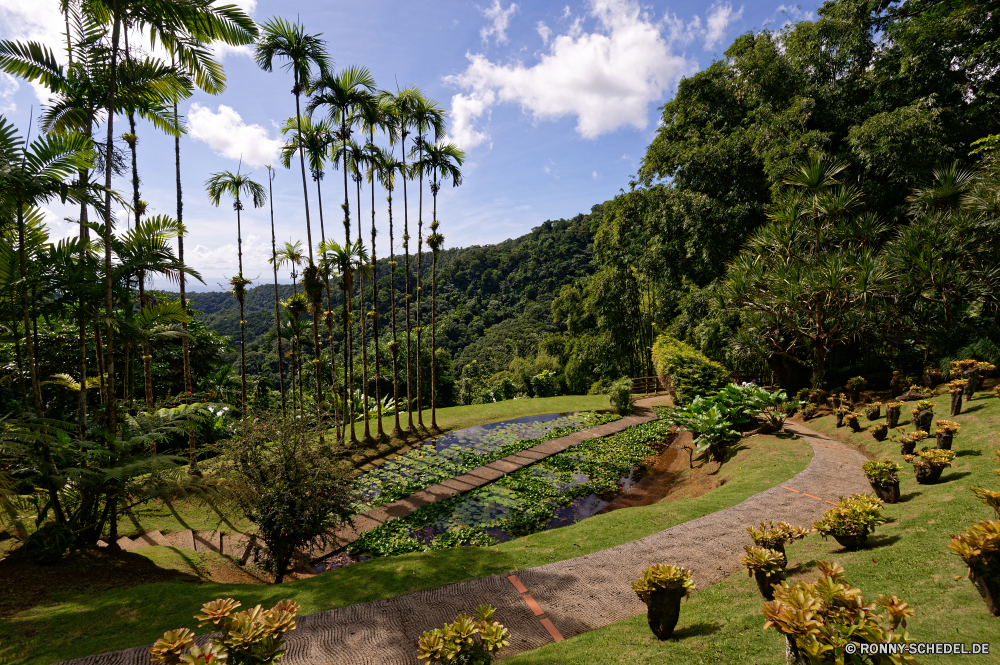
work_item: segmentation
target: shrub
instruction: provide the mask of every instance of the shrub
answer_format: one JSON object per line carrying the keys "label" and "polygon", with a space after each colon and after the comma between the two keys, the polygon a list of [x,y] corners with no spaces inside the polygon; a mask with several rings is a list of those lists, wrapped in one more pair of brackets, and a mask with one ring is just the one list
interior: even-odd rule
{"label": "shrub", "polygon": [[55,563],[61,560],[65,555],[75,544],[76,537],[69,527],[54,522],[50,522],[45,524],[27,538],[22,548],[21,552],[32,560],[45,565]]}
{"label": "shrub", "polygon": [[496,401],[509,400],[514,398],[517,393],[517,385],[508,377],[503,377],[493,385],[492,392]]}
{"label": "shrub", "polygon": [[662,334],[657,339],[652,350],[652,355],[654,367],[661,380],[671,393],[678,405],[688,404],[696,396],[711,395],[730,383],[729,373],[724,366],[711,360],[694,348],[668,334]]}
{"label": "shrub", "polygon": [[872,484],[885,487],[892,484],[898,482],[898,473],[904,469],[890,459],[884,459],[880,461],[868,461],[863,464],[863,472]]}
{"label": "shrub", "polygon": [[[908,604],[895,596],[882,596],[874,603],[865,603],[860,590],[844,584],[844,570],[836,562],[821,562],[817,564],[824,576],[812,582],[799,582],[793,585],[785,583],[774,587],[774,600],[763,604],[762,611],[766,618],[765,629],[772,628],[785,635],[789,662],[819,665],[863,661],[851,659],[845,662],[844,643],[850,641],[858,642],[903,644],[913,642],[905,630],[907,618],[915,615]],[[874,665],[900,665],[907,661],[900,655],[869,655],[864,662]],[[883,616],[875,611],[880,606],[888,616]],[[895,632],[900,626],[904,629],[902,633]]]}
{"label": "shrub", "polygon": [[169,665],[207,665],[213,661],[230,665],[269,665],[279,662],[285,651],[282,647],[285,634],[296,628],[295,617],[301,606],[289,600],[279,601],[271,610],[262,610],[260,605],[242,612],[233,612],[242,604],[230,598],[207,602],[194,618],[199,620],[199,627],[212,624],[213,640],[201,647],[195,646],[194,633],[186,628],[166,632],[153,646],[150,651],[152,661]]}
{"label": "shrub", "polygon": [[476,608],[475,617],[463,614],[459,615],[453,623],[444,625],[443,629],[434,629],[423,633],[418,640],[418,660],[427,660],[427,665],[486,665],[492,661],[494,655],[500,652],[508,645],[510,636],[508,631],[501,623],[491,620],[496,609],[488,605],[482,605]]}
{"label": "shrub", "polygon": [[631,392],[633,383],[631,379],[627,377],[623,377],[612,383],[607,393],[610,399],[611,406],[617,414],[624,416],[631,414],[632,412]]}
{"label": "shrub", "polygon": [[551,397],[557,395],[557,376],[555,372],[551,370],[544,370],[530,379],[533,395],[538,398]]}
{"label": "shrub", "polygon": [[839,503],[825,512],[822,519],[814,523],[814,528],[825,538],[829,536],[866,536],[878,526],[885,523],[886,519],[881,514],[881,507],[884,503],[874,495],[865,493],[856,493],[847,498],[841,497]]}
{"label": "shrub", "polygon": [[741,434],[732,428],[734,421],[728,409],[708,399],[696,397],[690,404],[682,408],[674,408],[666,419],[668,423],[693,433],[696,453],[700,455],[710,453],[715,460],[720,463],[724,460],[725,449],[731,441],[739,439]]}
{"label": "shrub", "polygon": [[649,603],[650,594],[654,591],[661,589],[684,589],[684,596],[689,595],[696,587],[690,572],[684,568],[668,564],[654,564],[646,569],[638,580],[632,583],[632,588],[643,602]]}

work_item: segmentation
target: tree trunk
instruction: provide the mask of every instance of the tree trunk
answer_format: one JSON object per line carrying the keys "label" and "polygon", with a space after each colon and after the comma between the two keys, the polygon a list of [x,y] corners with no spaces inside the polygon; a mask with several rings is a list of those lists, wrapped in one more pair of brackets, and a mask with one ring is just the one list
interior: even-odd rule
{"label": "tree trunk", "polygon": [[394,258],[393,237],[392,197],[390,189],[390,194],[387,199],[388,203],[390,246],[390,299],[391,321],[393,377],[394,411],[394,418],[395,422],[392,437],[399,437],[402,433],[399,416],[398,355],[397,320],[397,313],[395,301],[395,293],[396,289],[395,278],[396,263]]}
{"label": "tree trunk", "polygon": [[240,350],[241,358],[241,395],[242,415],[246,417],[246,373],[245,350],[245,319],[244,312],[245,286],[242,282],[242,249],[241,226],[241,203],[238,195],[236,198],[236,204],[238,223],[238,258],[239,276],[241,280],[240,286],[241,292],[237,294],[240,311],[240,330],[241,346]]}
{"label": "tree trunk", "polygon": [[20,348],[20,336],[17,317],[21,315],[15,315],[11,322],[15,348],[15,357],[18,373],[17,371],[21,392],[22,407],[24,411],[28,411],[28,399],[24,381],[24,371]]}
{"label": "tree trunk", "polygon": [[[361,260],[361,254],[359,253],[358,260],[359,272],[360,314],[359,321],[361,328],[362,372],[362,389],[364,409],[364,438],[366,442],[371,440],[369,412],[368,407],[369,403],[368,380],[368,361],[366,341],[366,322],[364,288],[364,275],[365,267]],[[356,181],[358,225],[358,242],[361,243],[362,230],[360,206],[360,190],[361,176],[359,171]]]}
{"label": "tree trunk", "polygon": [[[142,342],[145,398],[147,410],[152,413],[154,406],[154,399],[152,378],[151,371],[151,350],[148,337],[146,331],[142,331]],[[140,313],[144,307],[145,303],[144,274],[140,274],[139,281],[139,287]]]}
{"label": "tree trunk", "polygon": [[[104,265],[105,269],[105,303],[107,322],[107,351],[106,358],[108,409],[108,420],[107,427],[112,441],[117,428],[117,412],[115,388],[114,339],[112,322],[114,310],[111,255],[113,238],[113,228],[111,212],[111,203],[115,100],[116,96],[118,53],[121,23],[120,16],[116,14],[113,23],[109,89],[109,97],[107,105],[107,135],[105,153],[106,164],[105,177],[105,235],[104,239],[105,249]],[[116,543],[111,543],[111,547],[116,547]]]}
{"label": "tree trunk", "polygon": [[[416,326],[417,346],[416,369],[416,396],[418,420],[418,424],[421,429],[426,429],[422,417],[422,331],[421,308],[422,260],[422,205],[423,183],[423,172],[421,166],[419,185],[418,208],[418,237],[416,283]],[[423,139],[420,135],[419,140],[420,155],[419,159],[422,166],[423,156]]]}
{"label": "tree trunk", "polygon": [[286,392],[283,363],[281,336],[281,325],[279,304],[278,275],[278,264],[276,256],[276,240],[274,222],[272,181],[274,172],[269,167],[269,196],[271,219],[272,245],[272,261],[274,281],[274,301],[276,321],[277,355],[278,359],[279,379],[283,416],[287,416]]}
{"label": "tree trunk", "polygon": [[24,205],[19,191],[17,199],[19,272],[21,283],[21,292],[22,310],[26,334],[25,335],[28,366],[35,412],[37,417],[42,417],[42,402],[37,367],[35,360],[35,351],[31,333],[31,319],[29,309],[27,278],[27,263],[25,249],[25,224],[23,214]]}
{"label": "tree trunk", "polygon": [[305,214],[307,225],[307,240],[309,247],[309,253],[310,261],[313,262],[313,247],[311,237],[311,229],[308,198],[306,172],[302,144],[301,123],[300,100],[300,94],[301,86],[296,73],[294,90],[296,105],[296,114],[298,137],[298,143],[303,186]]}
{"label": "tree trunk", "polygon": [[436,420],[436,312],[436,271],[438,259],[438,251],[434,250],[432,261],[432,309],[431,313],[432,323],[432,330],[431,367],[432,371],[431,396],[431,428],[436,431],[439,430]]}
{"label": "tree trunk", "polygon": [[371,187],[372,207],[371,251],[372,255],[371,263],[372,285],[372,309],[375,379],[375,395],[377,419],[377,436],[381,441],[385,436],[382,420],[380,381],[380,360],[379,343],[377,281],[376,234],[375,217],[375,178],[373,173]]}

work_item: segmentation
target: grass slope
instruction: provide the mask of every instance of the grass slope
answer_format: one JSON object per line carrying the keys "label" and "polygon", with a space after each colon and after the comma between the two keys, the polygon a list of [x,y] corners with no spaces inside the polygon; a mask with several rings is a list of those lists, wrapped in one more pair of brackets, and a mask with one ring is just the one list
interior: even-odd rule
{"label": "grass slope", "polygon": [[[750,438],[718,474],[718,487],[701,497],[616,511],[590,518],[574,525],[525,537],[490,548],[466,548],[411,554],[361,563],[304,580],[278,586],[235,585],[184,581],[170,581],[113,590],[97,595],[68,595],[14,615],[0,627],[0,642],[10,645],[0,659],[39,665],[101,652],[150,643],[168,629],[195,625],[191,618],[204,601],[232,595],[248,607],[258,603],[268,605],[286,597],[302,604],[302,614],[307,614],[571,558],[624,543],[735,504],[790,477],[808,465],[813,451],[800,440],[767,436]],[[151,548],[137,551],[147,556],[170,557],[186,555],[164,548]]]}
{"label": "grass slope", "polygon": [[[899,445],[889,441],[878,443],[865,431],[855,434],[846,428],[837,429],[832,415],[806,423],[809,427],[834,437],[876,458],[889,457],[905,467],[900,475],[902,502],[886,506],[884,512],[892,521],[878,529],[868,548],[851,553],[815,534],[788,547],[791,579],[816,579],[814,560],[835,560],[845,567],[849,583],[861,589],[865,598],[873,600],[880,594],[896,594],[911,604],[917,614],[907,625],[912,638],[927,642],[993,642],[992,654],[961,658],[954,656],[920,656],[920,663],[1000,663],[1000,618],[993,617],[968,579],[965,564],[947,548],[950,535],[965,530],[971,523],[993,518],[993,512],[973,497],[969,486],[996,487],[996,459],[992,453],[1000,443],[1000,399],[982,392],[954,419],[963,426],[952,447],[957,453],[954,468],[946,470],[938,484],[929,486],[917,485],[911,469],[899,455]],[[697,592],[683,606],[674,639],[660,643],[651,633],[643,615],[505,660],[510,665],[598,665],[624,663],[731,663],[780,665],[785,662],[783,640],[772,630],[763,632],[762,600],[753,581],[738,573],[720,584]],[[934,398],[936,419],[946,419],[950,395]],[[911,403],[904,406],[900,424],[909,425]]]}

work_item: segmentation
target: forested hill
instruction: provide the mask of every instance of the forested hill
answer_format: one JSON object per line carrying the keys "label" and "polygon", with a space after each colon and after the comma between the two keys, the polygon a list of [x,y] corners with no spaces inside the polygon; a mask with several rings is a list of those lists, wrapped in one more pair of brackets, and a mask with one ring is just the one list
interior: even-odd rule
{"label": "forested hill", "polygon": [[[593,272],[593,238],[590,215],[579,215],[573,218],[547,221],[523,236],[492,245],[443,250],[439,255],[437,299],[438,347],[449,350],[459,367],[474,359],[498,371],[505,368],[513,357],[533,357],[544,334],[555,330],[550,305],[562,286]],[[264,339],[274,325],[274,282],[266,281],[249,288],[245,303],[248,373],[277,375],[277,359],[272,344]],[[234,347],[239,346],[239,313],[235,297],[227,292],[192,293],[193,305],[208,328],[231,337]],[[390,335],[389,257],[378,258],[378,298],[381,337]],[[422,313],[428,340],[430,331],[431,255],[426,251],[420,260],[423,277]],[[396,298],[400,331],[404,329],[404,257],[396,255]],[[293,294],[292,284],[279,285],[279,298],[284,300]],[[342,304],[342,293],[334,285],[332,303],[335,309]],[[417,257],[412,254],[410,262],[415,281]],[[370,307],[371,288],[366,284],[366,308]],[[290,276],[288,265],[281,269],[284,280]],[[415,319],[415,298],[411,307],[411,319]],[[261,274],[261,282],[271,275]]]}

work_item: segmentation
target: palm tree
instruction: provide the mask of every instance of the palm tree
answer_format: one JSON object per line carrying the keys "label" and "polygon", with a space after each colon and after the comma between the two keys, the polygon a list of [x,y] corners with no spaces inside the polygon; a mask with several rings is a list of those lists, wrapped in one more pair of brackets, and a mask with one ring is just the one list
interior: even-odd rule
{"label": "palm tree", "polygon": [[[273,265],[274,285],[274,294],[276,325],[276,329],[280,328],[281,320],[279,306],[278,277],[277,273],[279,265],[277,258],[273,203],[272,186],[276,173],[269,164],[266,166],[269,177],[269,194],[272,242],[272,256],[269,262]],[[282,407],[283,415],[286,415],[286,393],[281,340],[281,335],[277,334],[277,351],[279,375],[279,382],[282,401]]]}
{"label": "palm tree", "polygon": [[302,121],[300,105],[300,95],[308,86],[314,68],[319,69],[320,76],[332,66],[324,41],[320,39],[321,33],[309,36],[301,23],[292,24],[278,17],[273,17],[262,25],[263,35],[256,45],[255,58],[259,67],[265,71],[271,72],[275,58],[283,58],[287,60],[283,69],[292,71],[294,82],[292,93],[295,97],[296,107],[296,123],[300,138],[298,145],[302,177],[307,233],[307,238],[310,262],[314,260],[311,231],[305,161],[301,136],[302,130]]}
{"label": "palm tree", "polygon": [[[424,148],[427,140],[423,133],[429,131],[433,133],[433,144],[439,141],[445,136],[445,111],[433,100],[421,97],[414,106],[409,118],[417,132],[415,139],[415,151],[411,151],[411,159],[416,154],[418,163],[423,161]],[[421,364],[419,360],[421,356],[422,325],[421,312],[422,254],[423,237],[422,232],[422,215],[423,171],[417,168],[419,176],[418,233],[416,284],[416,311],[417,361],[416,365],[417,381],[417,401],[418,425],[423,428],[421,396],[422,390]]]}
{"label": "palm tree", "polygon": [[267,199],[267,195],[262,186],[249,178],[250,174],[239,174],[239,168],[237,174],[227,171],[212,174],[206,182],[207,192],[212,205],[218,206],[223,194],[229,194],[235,198],[233,208],[237,211],[238,231],[238,248],[239,274],[230,280],[240,308],[242,407],[244,414],[246,410],[245,322],[244,313],[245,288],[251,282],[243,277],[242,262],[241,212],[244,208],[240,196],[244,194],[250,197],[255,208],[262,207]]}
{"label": "palm tree", "polygon": [[439,223],[437,219],[437,197],[440,188],[439,173],[442,180],[451,179],[454,188],[462,184],[462,174],[459,168],[464,162],[465,154],[454,143],[440,144],[427,144],[426,154],[421,157],[419,168],[422,177],[424,171],[431,170],[432,178],[430,187],[433,198],[433,220],[430,228],[432,233],[428,238],[428,244],[433,253],[432,274],[432,350],[432,382],[431,386],[432,428],[438,429],[436,421],[436,272],[439,252],[445,239],[438,231]]}
{"label": "palm tree", "polygon": [[397,161],[389,150],[375,147],[370,157],[370,162],[373,174],[388,193],[387,197],[388,207],[390,247],[390,296],[391,328],[392,340],[389,345],[392,355],[394,402],[396,406],[394,410],[395,425],[392,433],[392,437],[398,437],[402,432],[399,421],[398,340],[397,335],[395,293],[395,272],[397,265],[394,254],[394,243],[392,205],[392,192],[394,188],[396,173],[401,171],[402,163]]}
{"label": "palm tree", "polygon": [[[361,249],[360,239],[353,246],[342,245],[332,240],[327,240],[320,248],[325,271],[329,271],[335,268],[340,271],[340,280],[344,303],[342,309],[343,328],[345,332],[344,356],[345,380],[349,373],[353,376],[353,350],[348,342],[349,338],[346,334],[351,328],[349,320],[351,314],[348,306],[353,290],[353,266],[355,262],[354,257],[360,253]],[[351,444],[358,443],[355,427],[355,417],[352,397],[353,393],[351,380],[346,380],[345,385],[349,390],[345,395],[345,411],[343,415],[345,422],[350,421],[351,437]]]}
{"label": "palm tree", "polygon": [[414,115],[427,101],[420,88],[410,86],[392,95],[392,103],[397,125],[400,131],[404,203],[404,226],[403,243],[405,259],[404,264],[405,292],[406,356],[407,405],[408,429],[410,433],[414,432],[412,409],[413,396],[412,391],[413,378],[412,374],[411,329],[410,306],[411,298],[409,249],[407,180],[412,176],[406,166],[406,155],[405,140],[414,124]]}
{"label": "palm tree", "polygon": [[284,246],[276,251],[272,260],[275,264],[277,269],[287,263],[291,265],[291,277],[293,281],[293,294],[297,294],[297,275],[296,268],[302,265],[304,258],[301,246],[301,240],[294,243],[286,242]]}

